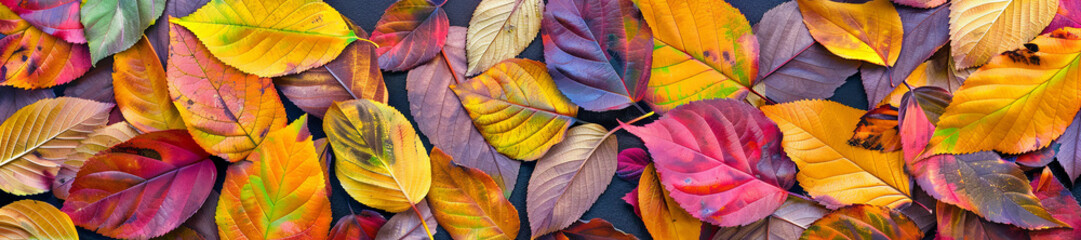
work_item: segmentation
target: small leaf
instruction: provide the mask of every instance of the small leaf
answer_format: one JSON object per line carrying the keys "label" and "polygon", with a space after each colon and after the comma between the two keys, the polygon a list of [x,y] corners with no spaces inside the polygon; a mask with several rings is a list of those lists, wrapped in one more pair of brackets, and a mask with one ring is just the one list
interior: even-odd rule
{"label": "small leaf", "polygon": [[567,227],[584,214],[597,200],[610,183],[615,172],[619,144],[615,136],[608,133],[604,127],[596,124],[586,124],[568,130],[566,139],[552,147],[550,153],[539,159],[529,182],[526,200],[527,211],[533,239]]}
{"label": "small leaf", "polygon": [[446,1],[412,0],[400,0],[390,5],[377,24],[370,40],[378,45],[379,67],[389,71],[406,71],[429,61],[439,53],[446,40],[449,26],[449,21],[445,12],[441,7]]}
{"label": "small leaf", "polygon": [[785,203],[767,218],[750,224],[745,226],[722,228],[713,235],[712,239],[717,240],[738,239],[761,240],[775,239],[784,240],[790,240],[799,239],[800,235],[815,221],[829,213],[829,210],[811,201],[804,200],[793,196],[789,196]]}
{"label": "small leaf", "polygon": [[524,59],[511,59],[494,66],[483,74],[464,82],[450,87],[458,96],[463,106],[469,113],[476,127],[489,143],[498,151],[511,158],[527,161],[538,159],[547,152],[549,148],[563,139],[565,130],[572,124],[578,108],[557,90],[543,63]]}
{"label": "small leaf", "polygon": [[1064,133],[1057,141],[1061,144],[1056,156],[1057,160],[1064,169],[1070,181],[1076,181],[1081,175],[1081,111],[1074,118]]}
{"label": "small leaf", "polygon": [[898,109],[892,106],[885,105],[869,111],[861,117],[857,124],[852,136],[848,141],[849,145],[871,150],[876,150],[884,152],[893,152],[901,149],[902,145],[901,136],[899,136],[898,117]]}
{"label": "small leaf", "polygon": [[828,214],[815,222],[804,231],[800,239],[808,240],[825,239],[874,239],[913,240],[922,239],[923,234],[915,224],[904,215],[888,208],[865,205],[855,205],[842,208]]}
{"label": "small leaf", "polygon": [[24,107],[40,100],[48,98],[54,98],[55,95],[52,89],[24,90],[12,87],[0,86],[0,122],[2,122],[14,114],[15,112]]}
{"label": "small leaf", "polygon": [[109,110],[113,105],[75,98],[60,97],[61,98],[44,99],[21,109],[0,124],[0,189],[8,193],[20,196],[47,192],[62,164],[80,141],[84,139],[94,130],[106,124]]}
{"label": "small leaf", "polygon": [[287,121],[285,110],[275,89],[269,79],[243,73],[234,68],[224,64],[211,55],[203,45],[199,43],[193,34],[179,25],[171,23],[170,55],[167,74],[170,96],[185,124],[197,143],[212,154],[232,162],[242,161],[260,144],[267,133],[285,126]]}
{"label": "small leaf", "polygon": [[553,0],[548,2],[542,23],[542,36],[545,53],[545,61],[554,80],[561,91],[573,102],[590,111],[602,111],[622,109],[641,101],[644,96],[649,79],[652,59],[651,50],[653,46],[651,30],[631,0]]}
{"label": "small leaf", "polygon": [[917,160],[907,166],[914,179],[926,192],[940,201],[954,205],[966,210],[971,211],[992,222],[1010,224],[1029,229],[1045,229],[1051,227],[1067,226],[1066,224],[1052,217],[1034,195],[1027,179],[1017,165],[1003,160],[994,152],[979,152],[965,155],[937,155]]}
{"label": "small leaf", "polygon": [[339,13],[329,5],[319,0],[274,0],[270,1],[244,0],[213,0],[194,13],[179,19],[170,19],[170,21],[190,29],[217,59],[244,72],[264,77],[274,77],[301,72],[327,63],[336,58],[349,43],[357,39],[356,35],[349,29]]}
{"label": "small leaf", "polygon": [[[869,105],[879,103],[892,91],[908,89],[902,86],[901,82],[915,73],[919,66],[938,52],[946,52],[942,55],[948,55],[949,50],[941,50],[949,40],[949,29],[950,4],[931,9],[896,8],[902,22],[904,35],[900,44],[900,51],[896,63],[889,67],[866,64],[860,67],[861,78],[868,98]],[[940,69],[948,68],[953,69],[953,67],[946,67],[946,60],[929,67]],[[950,56],[943,56],[943,61]],[[909,81],[910,85],[916,83]],[[896,98],[901,98],[899,93]]]}
{"label": "small leaf", "polygon": [[641,148],[627,148],[619,152],[617,159],[618,161],[616,175],[623,179],[630,182],[637,182],[644,169],[652,160],[646,151]]}
{"label": "small leaf", "polygon": [[766,12],[759,23],[753,27],[760,45],[760,51],[758,79],[765,87],[765,94],[774,101],[785,102],[807,99],[819,99],[831,97],[837,88],[845,82],[846,78],[856,73],[861,62],[837,57],[815,41],[807,30],[795,1],[783,3]]}
{"label": "small leaf", "polygon": [[952,3],[950,17],[950,36],[952,53],[958,69],[979,66],[985,64],[997,54],[1016,48],[1039,34],[1052,20],[1059,5],[1059,0],[1001,0],[995,1],[973,0],[959,0]]}
{"label": "small leaf", "polygon": [[1025,231],[1014,226],[1003,224],[989,222],[981,218],[973,213],[949,204],[942,202],[938,202],[936,210],[938,226],[936,239],[947,240],[974,239],[993,239],[997,240],[1018,239],[1026,239]]}
{"label": "small leaf", "polygon": [[47,88],[67,83],[81,76],[88,71],[90,67],[89,54],[86,45],[68,43],[50,35],[46,34],[34,27],[30,27],[23,31],[6,36],[0,40],[0,66],[0,86],[11,86],[24,89],[34,89]]}
{"label": "small leaf", "polygon": [[1050,146],[1030,152],[1021,154],[1011,155],[1003,155],[1002,157],[1007,161],[1013,162],[1023,167],[1023,169],[1039,168],[1045,166],[1054,160],[1059,144],[1053,142]]}
{"label": "small leaf", "polygon": [[542,237],[537,239],[547,240],[552,239],[558,240],[585,239],[596,239],[619,240],[636,240],[638,239],[634,236],[615,228],[611,223],[599,218],[592,218],[594,219],[584,221],[582,220],[578,220],[568,227],[564,229]]}
{"label": "small leaf", "polygon": [[219,227],[219,232],[223,239],[277,239],[284,238],[311,239],[324,238],[328,235],[332,218],[330,203],[325,192],[324,179],[311,138],[307,128],[308,123],[306,114],[286,127],[269,133],[261,145],[253,151],[248,160],[238,162],[229,166],[215,217]]}
{"label": "small leaf", "polygon": [[543,0],[482,0],[475,9],[469,23],[468,36],[466,45],[468,60],[468,67],[466,71],[466,76],[473,76],[485,71],[503,61],[514,57],[528,46],[534,39],[540,30],[542,17],[545,5]]}
{"label": "small leaf", "polygon": [[432,212],[442,227],[455,239],[515,239],[518,235],[520,222],[518,212],[508,199],[503,196],[502,191],[488,175],[481,171],[454,163],[450,157],[437,148],[431,152],[432,175],[433,179],[431,189],[427,198]]}
{"label": "small leaf", "polygon": [[171,130],[140,135],[101,152],[90,159],[79,171],[71,186],[70,193],[62,209],[79,226],[113,238],[135,238],[144,239],[160,236],[179,226],[198,211],[211,192],[216,176],[216,168],[208,153],[204,152],[191,138],[185,130]]}
{"label": "small leaf", "polygon": [[365,205],[390,212],[403,212],[420,201],[428,194],[431,184],[431,164],[426,150],[409,122],[400,112],[385,104],[364,99],[336,103],[330,107],[324,120],[323,129],[332,145],[335,156],[335,174],[345,190],[352,198]]}
{"label": "small leaf", "polygon": [[1030,183],[1035,195],[1040,199],[1042,205],[1049,209],[1053,209],[1051,213],[1055,218],[1071,226],[1070,228],[1059,228],[1044,230],[1033,231],[1029,232],[1031,238],[1036,240],[1045,239],[1081,239],[1081,206],[1074,197],[1071,191],[1064,186],[1053,174],[1050,168],[1046,168]]}
{"label": "small leaf", "polygon": [[1049,33],[1064,27],[1081,28],[1081,2],[1069,0],[1060,0],[1057,13],[1048,26],[1043,31],[1041,34]]}
{"label": "small leaf", "polygon": [[905,163],[911,165],[920,155],[925,149],[930,140],[935,129],[934,123],[937,122],[938,118],[952,99],[952,95],[944,89],[933,87],[919,87],[910,92],[904,94],[900,104],[899,119],[900,134],[903,147]]}
{"label": "small leaf", "polygon": [[946,2],[946,0],[891,0],[895,3],[906,6],[918,8],[934,8],[940,6]]}
{"label": "small leaf", "polygon": [[644,170],[637,189],[637,205],[641,212],[641,218],[646,228],[654,239],[679,239],[694,240],[699,239],[698,233],[701,228],[702,222],[689,214],[675,202],[661,183],[655,168],[650,164]]}
{"label": "small leaf", "polygon": [[329,239],[334,240],[369,240],[376,239],[376,233],[387,221],[383,216],[376,212],[371,210],[364,210],[357,214],[347,215],[339,219],[331,231]]}
{"label": "small leaf", "polygon": [[13,202],[1,208],[0,209],[0,226],[4,226],[2,231],[0,231],[0,238],[11,239],[78,239],[79,236],[70,218],[65,214],[48,203],[35,200],[26,199]]}
{"label": "small leaf", "polygon": [[901,52],[903,35],[904,31],[901,19],[893,5],[889,0],[873,0],[862,3],[849,3],[826,0],[797,0],[804,22],[807,26],[811,35],[827,49],[839,56],[847,59],[860,60],[873,64],[890,67],[896,63]]}
{"label": "small leaf", "polygon": [[157,61],[157,56],[146,37],[144,37],[129,49],[119,53],[114,56],[112,79],[113,90],[118,108],[126,120],[142,132],[150,132],[174,129],[185,129],[184,122],[170,98],[166,72],[161,63]]}
{"label": "small leaf", "polygon": [[[432,234],[436,234],[438,223],[430,210],[426,200],[421,200],[416,205],[416,211],[407,211],[396,214],[391,218],[379,229],[375,239],[378,240],[402,240],[425,239],[430,238],[422,225],[420,216],[423,216],[426,225],[429,226]],[[417,211],[421,214],[419,217]]]}
{"label": "small leaf", "polygon": [[799,169],[796,177],[801,186],[814,198],[827,207],[833,209],[852,204],[866,204],[878,206],[901,207],[911,202],[910,190],[911,186],[909,177],[904,172],[904,163],[901,152],[884,153],[852,146],[847,144],[848,134],[856,125],[863,111],[830,101],[820,100],[810,100],[766,106],[761,109],[765,115],[775,121],[784,134],[783,145],[785,151]]}
{"label": "small leaf", "polygon": [[121,122],[96,129],[78,144],[62,164],[61,168],[58,172],[52,184],[52,193],[59,199],[67,199],[73,181],[76,177],[79,170],[92,157],[102,151],[124,142],[138,135],[139,131],[126,122]]}
{"label": "small leaf", "polygon": [[75,14],[80,11],[80,0],[0,0],[0,2],[22,18],[26,20],[29,24],[42,31],[71,43],[86,43],[83,26],[80,22],[80,14]]}
{"label": "small leaf", "polygon": [[153,24],[165,9],[165,0],[139,0],[135,1],[123,0],[94,0],[83,4],[79,14],[81,23],[85,26],[84,30],[90,50],[91,63],[95,63],[113,54],[126,50],[138,42],[143,36],[143,31]]}

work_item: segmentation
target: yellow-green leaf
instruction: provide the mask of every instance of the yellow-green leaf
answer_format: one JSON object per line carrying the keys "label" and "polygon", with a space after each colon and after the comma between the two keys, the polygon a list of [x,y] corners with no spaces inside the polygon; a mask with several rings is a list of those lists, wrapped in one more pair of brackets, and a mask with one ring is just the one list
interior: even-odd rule
{"label": "yellow-green leaf", "polygon": [[1052,21],[1058,9],[1059,0],[953,0],[950,9],[950,29],[951,51],[958,69],[974,67],[982,65],[994,56],[1002,52],[1020,47],[1024,43],[1036,36]]}
{"label": "yellow-green leaf", "polygon": [[804,21],[813,37],[831,52],[843,58],[866,61],[870,63],[885,66],[892,66],[897,60],[900,55],[902,45],[903,31],[902,21],[893,4],[888,0],[873,0],[863,3],[848,3],[829,0],[798,0],[799,7]]}
{"label": "yellow-green leaf", "polygon": [[80,238],[72,221],[67,215],[48,203],[40,201],[27,199],[14,202],[7,205],[0,209],[0,239],[31,239],[54,240],[73,240]]}

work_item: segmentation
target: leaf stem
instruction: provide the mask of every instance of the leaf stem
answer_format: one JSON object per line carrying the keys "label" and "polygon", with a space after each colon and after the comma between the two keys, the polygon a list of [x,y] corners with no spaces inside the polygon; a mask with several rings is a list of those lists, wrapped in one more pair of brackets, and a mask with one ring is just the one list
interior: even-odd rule
{"label": "leaf stem", "polygon": [[376,47],[377,48],[381,47],[376,43],[368,39],[363,38],[359,38],[358,36],[357,40],[358,40],[370,43]]}
{"label": "leaf stem", "polygon": [[[628,121],[624,123],[625,124],[632,124],[636,122],[649,117],[656,114],[652,111],[633,119]],[[623,124],[619,125],[620,126],[617,126],[608,132],[606,135],[610,135],[623,128]]]}
{"label": "leaf stem", "polygon": [[428,225],[426,224],[426,220],[419,210],[417,208],[415,204],[410,204],[412,208],[412,209],[420,220],[421,224],[423,227],[425,231],[428,236],[428,239],[434,239],[433,235],[430,230]]}
{"label": "leaf stem", "polygon": [[636,102],[632,104],[639,112],[643,114],[647,114],[647,112],[640,106],[638,106],[640,105]]}

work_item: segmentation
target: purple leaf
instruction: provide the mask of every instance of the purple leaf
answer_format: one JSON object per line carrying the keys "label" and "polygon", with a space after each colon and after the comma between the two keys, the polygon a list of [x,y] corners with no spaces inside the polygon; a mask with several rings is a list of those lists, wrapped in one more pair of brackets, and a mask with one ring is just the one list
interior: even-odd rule
{"label": "purple leaf", "polygon": [[645,167],[652,162],[647,152],[640,148],[630,148],[619,152],[618,159],[617,175],[624,180],[632,182],[637,182]]}
{"label": "purple leaf", "polygon": [[371,40],[380,47],[376,50],[379,56],[378,62],[381,69],[391,71],[405,71],[427,62],[437,55],[447,39],[449,21],[445,12],[441,7],[444,2],[434,3],[428,0],[399,0],[391,5],[380,19],[373,31]]}
{"label": "purple leaf", "polygon": [[1056,15],[1048,26],[1044,30],[1041,34],[1045,34],[1064,27],[1068,27],[1081,28],[1081,1],[1073,0],[1060,0],[1059,7]]}
{"label": "purple leaf", "polygon": [[1070,190],[1065,187],[1053,174],[1050,168],[1044,168],[1041,174],[1034,179],[1031,183],[1034,193],[1045,207],[1053,210],[1052,215],[1057,219],[1070,224],[1072,228],[1056,228],[1043,230],[1031,231],[1030,235],[1033,240],[1048,239],[1081,239],[1081,206],[1073,196]]}
{"label": "purple leaf", "polygon": [[169,31],[169,16],[179,18],[184,17],[192,13],[210,1],[211,0],[167,0],[165,9],[154,25],[147,29],[146,34],[160,60],[163,65],[167,63],[168,51],[170,42]]}
{"label": "purple leaf", "polygon": [[767,97],[779,102],[786,102],[804,99],[823,99],[832,96],[835,90],[845,82],[846,78],[856,73],[860,62],[844,59],[836,56],[815,42],[805,25],[795,2],[786,2],[765,13],[763,20],[753,27],[760,45],[760,51],[758,81],[765,85]]}
{"label": "purple leaf", "polygon": [[1081,174],[1081,112],[1079,112],[1073,120],[1072,124],[1069,125],[1062,136],[1057,141],[1061,144],[1059,150],[1056,154],[1056,157],[1065,170],[1069,178],[1068,179],[1075,182]]}
{"label": "purple leaf", "polygon": [[52,89],[25,90],[6,86],[0,86],[0,122],[4,121],[18,110],[39,100],[47,98],[54,98],[55,95]]}
{"label": "purple leaf", "polygon": [[904,35],[901,53],[895,65],[891,68],[868,64],[864,64],[860,69],[864,87],[868,98],[868,104],[873,106],[882,101],[897,86],[914,70],[922,63],[935,54],[938,49],[945,45],[949,38],[949,22],[950,4],[946,4],[932,9],[897,8],[902,20],[904,28]]}
{"label": "purple leaf", "polygon": [[97,64],[97,66],[91,69],[85,74],[68,85],[64,92],[64,96],[74,97],[98,101],[108,103],[115,103],[112,78],[113,68],[113,62],[112,58],[107,58]]}

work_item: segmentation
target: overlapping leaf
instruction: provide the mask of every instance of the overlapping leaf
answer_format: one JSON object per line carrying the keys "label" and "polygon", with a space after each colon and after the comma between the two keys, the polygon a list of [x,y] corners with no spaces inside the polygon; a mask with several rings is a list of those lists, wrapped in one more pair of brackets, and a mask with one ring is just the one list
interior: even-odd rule
{"label": "overlapping leaf", "polygon": [[24,90],[11,87],[0,86],[0,122],[2,122],[14,114],[15,112],[24,107],[40,100],[48,98],[54,98],[55,95],[52,89]]}
{"label": "overlapping leaf", "polygon": [[110,237],[119,238],[148,238],[160,236],[177,227],[188,219],[200,208],[212,189],[207,187],[213,185],[217,172],[212,159],[191,138],[187,132],[182,130],[171,130],[140,135],[106,150],[92,157],[79,171],[72,183],[69,196],[62,210],[70,216],[76,225]]}
{"label": "overlapping leaf", "polygon": [[783,205],[767,218],[758,221],[745,226],[722,228],[715,233],[711,239],[717,240],[736,239],[752,239],[756,240],[779,239],[787,240],[799,238],[803,231],[815,221],[821,218],[829,212],[829,210],[813,202],[790,196]]}
{"label": "overlapping leaf", "polygon": [[328,110],[323,127],[332,145],[335,156],[335,174],[348,194],[362,204],[389,212],[402,212],[421,201],[428,193],[432,182],[431,165],[427,152],[408,120],[399,112],[393,108],[384,104],[364,99],[334,103]]}
{"label": "overlapping leaf", "polygon": [[[929,59],[918,66],[903,81],[909,86],[904,86],[900,82],[893,90],[883,97],[878,97],[888,89],[888,85],[886,81],[864,86],[879,89],[867,91],[869,103],[875,100],[879,100],[876,104],[877,106],[888,105],[899,107],[901,106],[901,99],[905,94],[909,92],[909,87],[915,88],[926,87],[935,87],[940,88],[948,93],[955,92],[975,69],[962,69],[958,70],[953,67],[953,61],[949,54],[948,48],[942,48]],[[950,102],[948,101],[941,106],[944,107]],[[871,94],[877,95],[872,99]],[[865,84],[871,82],[865,80]],[[934,121],[937,122],[937,115]],[[941,116],[941,111],[937,114]]]}
{"label": "overlapping leaf", "polygon": [[450,87],[459,98],[472,119],[474,124],[484,138],[499,152],[511,158],[527,161],[538,159],[547,152],[549,148],[563,139],[565,130],[569,127],[577,113],[577,107],[558,91],[556,85],[548,74],[544,64],[536,61],[523,59],[511,59],[494,66],[483,74]]}
{"label": "overlapping leaf", "polygon": [[800,239],[882,239],[905,240],[915,240],[922,239],[923,234],[913,222],[902,214],[885,207],[865,205],[855,205],[836,210],[816,221],[804,231]]}
{"label": "overlapping leaf", "polygon": [[895,3],[902,5],[919,8],[934,8],[940,6],[946,2],[946,0],[891,0]]}
{"label": "overlapping leaf", "polygon": [[194,12],[199,8],[207,4],[211,0],[167,0],[165,3],[165,9],[159,18],[155,22],[146,32],[147,37],[151,42],[156,52],[161,63],[166,63],[170,44],[170,27],[169,20],[171,16],[177,18],[186,16]]}
{"label": "overlapping leaf", "polygon": [[1032,239],[1077,239],[1081,238],[1081,220],[1081,206],[1073,196],[1072,192],[1056,179],[1050,168],[1046,168],[1031,182],[1031,186],[1035,195],[1040,199],[1042,205],[1050,209],[1054,209],[1051,214],[1057,219],[1069,225],[1072,228],[1061,228],[1033,231],[1029,232]]}
{"label": "overlapping leaf", "polygon": [[19,15],[15,13],[9,8],[4,5],[0,4],[0,34],[6,35],[15,33],[23,30],[30,27],[30,23],[22,19]]}
{"label": "overlapping leaf", "polygon": [[1023,48],[1007,52],[995,57],[985,66],[970,76],[962,87],[955,93],[952,102],[941,117],[931,142],[933,153],[957,153],[961,154],[987,150],[1016,154],[1030,151],[1048,146],[1053,140],[1063,134],[1067,126],[1081,107],[1081,67],[1081,29],[1066,28],[1038,37]]}
{"label": "overlapping leaf", "polygon": [[1042,31],[1043,34],[1052,32],[1055,30],[1065,27],[1081,28],[1081,2],[1068,0],[1060,0],[1057,13],[1046,28]]}
{"label": "overlapping leaf", "polygon": [[[735,97],[745,92],[748,87],[753,85],[754,79],[758,72],[758,42],[752,33],[750,24],[738,10],[724,1],[704,0],[641,0],[636,3],[641,10],[644,18],[653,31],[654,39],[652,72],[645,99],[657,112],[665,112],[677,106],[693,101],[706,99]],[[701,21],[686,21],[693,18]]]}
{"label": "overlapping leaf", "polygon": [[814,198],[831,209],[853,204],[866,204],[880,206],[899,207],[911,202],[910,187],[910,179],[904,172],[904,163],[901,152],[884,153],[847,145],[848,132],[855,127],[863,111],[834,102],[821,100],[809,100],[768,106],[761,108],[765,115],[774,120],[784,134],[783,143],[784,150],[800,169],[796,177],[802,187]]}
{"label": "overlapping leaf", "polygon": [[1061,144],[1056,155],[1057,160],[1064,169],[1067,174],[1069,180],[1076,181],[1081,175],[1081,111],[1074,118],[1064,133],[1057,141]]}
{"label": "overlapping leaf", "polygon": [[622,240],[638,240],[632,235],[615,228],[611,223],[600,218],[594,218],[589,220],[578,220],[573,224],[566,228],[557,232],[539,238],[537,239],[550,240],[595,239]]}
{"label": "overlapping leaf", "polygon": [[436,147],[431,153],[432,169],[432,185],[427,200],[434,215],[443,228],[455,239],[515,239],[518,234],[520,224],[517,210],[503,195],[502,191],[488,175],[479,170],[458,165],[450,157]]}
{"label": "overlapping leaf", "polygon": [[[902,39],[900,50],[896,63],[889,67],[870,65],[864,64],[860,69],[862,79],[869,105],[878,103],[883,100],[888,93],[897,90],[908,90],[900,83],[917,70],[919,66],[938,52],[949,52],[940,50],[949,41],[949,32],[946,26],[949,26],[950,6],[949,4],[931,9],[896,8],[902,22],[904,35]],[[932,68],[945,69],[945,61],[936,63]],[[949,56],[944,56],[944,61]],[[910,85],[915,83],[909,82]]]}
{"label": "overlapping leaf", "polygon": [[699,234],[701,228],[702,222],[689,214],[675,202],[661,183],[656,171],[654,165],[650,164],[643,171],[636,191],[637,195],[637,207],[640,211],[642,220],[647,229],[654,239],[681,239],[694,240],[699,239]]}
{"label": "overlapping leaf", "polygon": [[82,99],[62,97],[51,99],[44,99],[23,108],[0,124],[0,189],[11,194],[20,195],[36,194],[48,191],[63,162],[81,140],[85,139],[93,130],[105,125],[112,104],[101,103]]}
{"label": "overlapping leaf", "polygon": [[76,0],[0,0],[0,2],[24,19],[31,25],[50,35],[57,37],[71,43],[86,43],[83,26],[80,22],[80,1]]}
{"label": "overlapping leaf", "polygon": [[330,228],[331,216],[330,203],[325,192],[324,177],[307,126],[307,117],[303,116],[286,127],[269,133],[264,141],[251,155],[247,161],[242,161],[229,166],[215,217],[222,239],[280,239],[284,238],[307,239],[321,239],[327,236]]}
{"label": "overlapping leaf", "polygon": [[624,125],[625,129],[643,140],[653,156],[661,182],[670,192],[671,197],[692,215],[704,221],[720,226],[737,226],[751,223],[767,216],[783,204],[788,193],[786,189],[794,184],[795,165],[784,154],[781,148],[781,132],[774,123],[754,107],[735,100],[705,100],[677,107],[659,120],[642,127]]}
{"label": "overlapping leaf", "polygon": [[51,87],[69,82],[81,76],[90,69],[90,56],[86,45],[72,44],[47,34],[33,27],[29,27],[22,31],[5,36],[0,42],[0,69],[0,86],[12,86],[25,89],[34,89]]}
{"label": "overlapping leaf", "polygon": [[89,1],[82,5],[79,16],[84,29],[90,50],[91,62],[95,63],[113,54],[126,50],[138,42],[143,36],[142,32],[155,22],[164,10],[166,0],[139,0],[135,1],[123,0],[97,0]]}
{"label": "overlapping leaf", "polygon": [[111,125],[96,129],[78,144],[62,163],[61,169],[58,172],[52,184],[52,191],[55,196],[60,199],[67,199],[72,182],[76,178],[78,170],[92,157],[102,151],[124,142],[134,137],[139,134],[138,130],[134,128],[129,124],[125,122],[120,122]]}
{"label": "overlapping leaf", "polygon": [[269,79],[243,73],[232,67],[226,65],[210,54],[204,46],[198,42],[193,34],[179,25],[171,23],[171,42],[167,76],[170,96],[188,130],[197,142],[210,153],[234,162],[244,160],[249,153],[259,145],[268,132],[286,126],[286,113],[278,95]]}
{"label": "overlapping leaf", "polygon": [[950,17],[950,31],[951,51],[959,69],[979,66],[986,63],[999,53],[1017,48],[1037,35],[1052,21],[1059,4],[1059,0],[960,0],[952,2]]}
{"label": "overlapping leaf", "polygon": [[618,142],[615,136],[608,133],[604,127],[596,124],[587,124],[568,129],[566,139],[552,147],[551,152],[538,161],[529,182],[526,205],[530,223],[532,237],[535,238],[567,227],[580,217],[593,205],[608,186],[616,170],[617,160]]}
{"label": "overlapping leaf", "polygon": [[909,164],[913,163],[920,154],[924,151],[932,136],[935,129],[935,124],[953,97],[950,93],[943,89],[935,87],[919,87],[905,94],[900,104],[901,108],[899,111],[899,126],[905,162]]}
{"label": "overlapping leaf", "polygon": [[180,226],[163,236],[154,239],[162,240],[183,239],[193,239],[197,240],[212,239],[220,239],[218,232],[218,227],[215,221],[215,217],[217,206],[220,196],[217,190],[213,190],[197,212]]}
{"label": "overlapping leaf", "polygon": [[371,210],[364,210],[357,214],[347,215],[337,220],[337,222],[331,230],[330,235],[328,239],[335,240],[371,240],[376,239],[376,233],[387,221],[383,216],[376,212]]}
{"label": "overlapping leaf", "polygon": [[901,136],[899,134],[898,113],[898,109],[892,106],[885,105],[869,111],[861,117],[852,136],[848,141],[849,145],[860,147],[871,150],[878,150],[884,152],[891,152],[899,150],[902,148]]}
{"label": "overlapping leaf", "polygon": [[937,239],[947,240],[970,239],[984,239],[995,240],[1026,239],[1025,232],[1021,229],[1014,226],[986,221],[973,213],[949,204],[943,202],[939,202],[935,210],[938,224],[937,231]]}
{"label": "overlapping leaf", "polygon": [[[426,200],[421,200],[416,206],[417,211],[407,211],[396,214],[385,223],[378,231],[375,240],[401,240],[426,239],[430,237],[426,231],[425,226],[430,226],[431,233],[435,234],[437,229],[435,227],[438,223],[429,208]],[[421,218],[425,221],[422,225]]]}
{"label": "overlapping leaf", "polygon": [[848,76],[855,74],[860,63],[835,56],[822,46],[814,41],[802,19],[797,3],[793,1],[783,3],[766,12],[760,22],[753,27],[760,46],[758,81],[765,86],[765,94],[773,100],[783,102],[810,99],[828,98],[833,95],[834,91],[843,84]]}
{"label": "overlapping leaf", "polygon": [[244,72],[264,77],[274,77],[301,72],[327,63],[336,58],[349,43],[357,39],[356,35],[348,28],[338,12],[324,2],[317,0],[274,0],[270,1],[252,0],[211,0],[208,4],[186,17],[169,20],[190,29],[215,57],[223,62]]}
{"label": "overlapping leaf", "polygon": [[467,51],[468,67],[466,71],[466,76],[473,76],[485,71],[506,59],[511,59],[526,48],[533,40],[540,30],[545,4],[543,0],[483,0],[477,6],[469,23],[468,36],[466,46]]}
{"label": "overlapping leaf", "polygon": [[378,62],[380,68],[390,71],[405,71],[428,62],[439,53],[446,40],[449,26],[449,21],[445,12],[441,7],[447,1],[443,0],[400,0],[388,7],[373,31],[371,40],[379,46],[377,50],[379,57]]}
{"label": "overlapping leaf", "polygon": [[644,97],[650,74],[653,41],[650,28],[641,18],[641,14],[631,0],[553,0],[548,3],[543,19],[542,34],[545,53],[544,57],[552,77],[561,91],[573,102],[590,111],[601,111],[621,109],[636,103]]}
{"label": "overlapping leaf", "polygon": [[[83,75],[65,86],[62,95],[65,96],[116,104],[115,99],[112,80],[113,68],[113,58],[107,58],[94,67],[93,67]],[[121,114],[117,109],[116,112],[117,116]]]}
{"label": "overlapping leaf", "polygon": [[652,162],[650,155],[646,151],[641,148],[627,148],[619,152],[617,159],[617,176],[627,181],[634,182],[638,181],[646,166]]}
{"label": "overlapping leaf", "polygon": [[184,123],[170,97],[167,76],[162,64],[157,61],[157,56],[146,37],[144,37],[129,49],[115,55],[113,64],[112,83],[116,103],[118,108],[126,120],[142,132],[151,132],[172,129],[185,129]]}
{"label": "overlapping leaf", "polygon": [[828,50],[843,58],[865,61],[874,64],[884,66],[894,66],[901,52],[901,44],[904,31],[901,19],[893,5],[889,0],[873,0],[862,3],[852,3],[836,2],[828,0],[797,0],[804,22],[807,26],[811,35]]}
{"label": "overlapping leaf", "polygon": [[[275,84],[290,101],[309,114],[322,118],[329,107],[336,101],[344,101],[354,99],[370,99],[380,102],[386,103],[388,99],[387,89],[380,71],[376,63],[378,61],[374,45],[365,41],[356,41],[347,46],[337,58],[323,66],[311,69],[295,75],[288,75],[275,79]],[[345,19],[348,26],[360,37],[367,37],[367,33],[349,20]]]}
{"label": "overlapping leaf", "polygon": [[48,203],[35,200],[31,200],[27,199],[14,202],[0,208],[0,238],[11,239],[78,239],[79,237],[73,224],[69,217]]}
{"label": "overlapping leaf", "polygon": [[451,26],[446,43],[441,53],[429,62],[410,71],[406,78],[406,87],[411,113],[420,130],[434,146],[438,147],[454,158],[457,163],[484,171],[503,189],[504,196],[509,197],[516,185],[520,162],[508,158],[486,143],[483,135],[472,125],[473,121],[459,99],[449,87],[453,84],[458,84],[466,80],[464,76],[466,64],[464,47],[467,30],[463,27]]}

